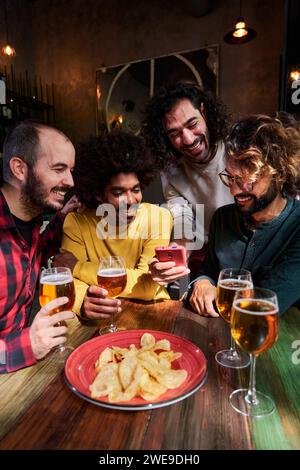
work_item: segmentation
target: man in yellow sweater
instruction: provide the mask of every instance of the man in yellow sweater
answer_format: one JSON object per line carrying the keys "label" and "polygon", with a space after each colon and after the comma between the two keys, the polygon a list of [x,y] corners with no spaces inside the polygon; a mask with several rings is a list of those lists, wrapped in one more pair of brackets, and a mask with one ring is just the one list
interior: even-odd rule
{"label": "man in yellow sweater", "polygon": [[155,176],[153,157],[146,147],[142,138],[120,131],[116,131],[99,138],[93,137],[78,146],[74,176],[77,194],[86,207],[85,212],[78,214],[71,214],[65,219],[61,253],[56,256],[54,265],[63,265],[72,268],[76,290],[76,300],[74,310],[83,320],[100,320],[120,311],[120,300],[107,298],[107,291],[97,286],[97,274],[100,258],[107,256],[122,256],[125,260],[127,275],[127,283],[121,297],[146,300],[169,299],[167,290],[152,280],[148,267],[148,261],[153,258],[156,246],[168,246],[172,228],[172,216],[168,210],[151,204],[142,203],[142,190]]}

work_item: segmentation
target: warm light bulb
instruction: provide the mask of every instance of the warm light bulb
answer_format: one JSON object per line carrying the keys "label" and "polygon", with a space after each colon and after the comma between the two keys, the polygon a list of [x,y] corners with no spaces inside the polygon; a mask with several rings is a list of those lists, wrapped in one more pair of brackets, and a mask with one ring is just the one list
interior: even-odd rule
{"label": "warm light bulb", "polygon": [[2,50],[2,54],[9,57],[12,57],[16,55],[16,52],[14,48],[8,44],[4,46],[3,45],[1,52]]}
{"label": "warm light bulb", "polygon": [[298,70],[294,70],[290,72],[290,76],[291,80],[296,81],[294,80],[299,80],[300,78],[300,72]]}
{"label": "warm light bulb", "polygon": [[101,96],[101,93],[100,86],[97,86],[96,92],[97,96],[98,101],[99,100]]}
{"label": "warm light bulb", "polygon": [[239,38],[246,36],[248,33],[249,32],[245,29],[246,27],[246,25],[244,21],[240,21],[236,23],[235,27],[235,31],[233,32],[233,36]]}
{"label": "warm light bulb", "polygon": [[123,118],[122,115],[119,115],[117,119],[120,124],[124,123],[123,122]]}

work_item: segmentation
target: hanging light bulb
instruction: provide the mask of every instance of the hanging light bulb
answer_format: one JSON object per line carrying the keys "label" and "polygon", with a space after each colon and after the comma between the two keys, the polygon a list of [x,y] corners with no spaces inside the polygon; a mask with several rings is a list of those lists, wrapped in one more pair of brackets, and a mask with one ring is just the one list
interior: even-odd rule
{"label": "hanging light bulb", "polygon": [[293,81],[300,80],[300,69],[296,70],[298,69],[293,69],[292,71],[291,69],[290,75],[290,79]]}
{"label": "hanging light bulb", "polygon": [[3,56],[14,57],[16,54],[16,52],[14,48],[7,43],[6,45],[2,47],[1,51]]}
{"label": "hanging light bulb", "polygon": [[6,56],[10,58],[14,57],[16,54],[15,48],[9,43],[8,36],[8,30],[7,13],[7,9],[6,0],[5,0],[4,5],[4,17],[5,21],[6,37],[6,44],[2,47],[1,51],[2,55]]}
{"label": "hanging light bulb", "polygon": [[235,25],[235,28],[225,35],[224,40],[226,43],[231,44],[242,44],[250,41],[256,37],[257,33],[252,29],[247,26],[244,19],[241,15],[241,0],[240,1],[240,15]]}
{"label": "hanging light bulb", "polygon": [[246,28],[246,24],[243,18],[239,18],[235,26],[235,30],[233,32],[233,36],[237,38],[245,37],[248,33],[248,31]]}

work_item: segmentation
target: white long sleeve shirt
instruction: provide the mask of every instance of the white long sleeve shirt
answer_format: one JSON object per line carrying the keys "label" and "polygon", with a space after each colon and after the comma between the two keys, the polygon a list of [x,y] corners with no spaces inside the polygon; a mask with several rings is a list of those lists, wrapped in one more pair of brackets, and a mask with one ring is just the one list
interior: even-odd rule
{"label": "white long sleeve shirt", "polygon": [[[202,248],[204,242],[207,242],[210,222],[216,209],[224,205],[232,203],[233,199],[228,188],[221,181],[218,174],[225,169],[224,146],[223,142],[219,142],[213,159],[206,163],[199,163],[191,162],[187,159],[183,157],[179,160],[178,165],[169,172],[161,174],[164,195],[167,205],[173,216],[174,222],[174,240],[179,239],[191,240],[196,236],[196,246],[195,241],[186,245],[188,249],[198,249]],[[182,229],[184,223],[184,231]]]}

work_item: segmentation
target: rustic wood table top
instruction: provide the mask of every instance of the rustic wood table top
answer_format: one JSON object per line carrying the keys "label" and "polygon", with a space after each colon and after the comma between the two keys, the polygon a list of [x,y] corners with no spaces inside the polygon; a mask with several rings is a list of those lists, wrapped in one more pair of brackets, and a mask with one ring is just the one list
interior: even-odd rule
{"label": "rustic wood table top", "polygon": [[[130,329],[149,329],[167,331],[188,339],[200,347],[208,360],[208,377],[203,386],[191,396],[173,405],[148,411],[123,411],[108,409],[90,403],[77,396],[67,387],[64,377],[63,365],[55,364],[50,356],[31,367],[9,374],[0,376],[1,409],[0,414],[0,449],[81,449],[114,450],[152,449],[185,450],[216,449],[300,449],[300,315],[298,310],[292,309],[281,318],[279,339],[271,349],[257,359],[257,389],[273,397],[277,410],[269,417],[253,420],[237,413],[231,408],[228,398],[232,391],[248,384],[249,369],[233,370],[219,366],[214,359],[215,353],[229,345],[229,328],[222,319],[203,318],[187,310],[178,301],[164,301],[150,304],[146,303],[124,301],[124,310],[117,320],[118,325]],[[69,343],[75,347],[92,337],[98,330],[94,327],[83,326],[75,318],[70,325]]]}

